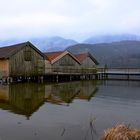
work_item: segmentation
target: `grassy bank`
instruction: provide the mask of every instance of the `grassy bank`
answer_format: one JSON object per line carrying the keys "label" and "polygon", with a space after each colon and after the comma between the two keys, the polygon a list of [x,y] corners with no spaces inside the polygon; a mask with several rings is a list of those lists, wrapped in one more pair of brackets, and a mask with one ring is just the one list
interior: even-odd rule
{"label": "grassy bank", "polygon": [[105,130],[105,131],[100,140],[140,140],[140,129],[132,128],[129,126],[122,124],[118,124],[120,125],[117,125],[109,129]]}

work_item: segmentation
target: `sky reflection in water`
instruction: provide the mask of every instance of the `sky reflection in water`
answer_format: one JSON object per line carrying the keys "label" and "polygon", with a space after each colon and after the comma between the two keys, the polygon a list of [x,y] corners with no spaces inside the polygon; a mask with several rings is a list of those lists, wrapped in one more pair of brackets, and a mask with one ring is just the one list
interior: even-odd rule
{"label": "sky reflection in water", "polygon": [[140,109],[140,82],[116,81],[84,81],[82,82],[76,82],[53,84],[22,83],[3,86],[5,85],[0,85],[0,138],[3,140],[13,140],[17,139],[24,140],[42,140],[46,139],[51,140],[74,140],[72,139],[87,140],[98,139],[103,130],[117,123],[123,123],[130,124],[136,127],[140,127]]}

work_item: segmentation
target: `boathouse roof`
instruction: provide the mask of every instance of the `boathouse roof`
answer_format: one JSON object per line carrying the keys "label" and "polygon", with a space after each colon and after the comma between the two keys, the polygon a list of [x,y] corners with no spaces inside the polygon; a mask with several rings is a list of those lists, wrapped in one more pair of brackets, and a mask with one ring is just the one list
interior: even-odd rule
{"label": "boathouse roof", "polygon": [[69,54],[74,60],[80,64],[82,64],[80,62],[73,54],[66,50],[67,51],[63,51],[51,52],[47,52],[43,54],[45,55],[47,60],[48,60],[52,63],[53,63],[57,61],[61,58],[67,54]]}
{"label": "boathouse roof", "polygon": [[28,41],[29,42],[25,42],[21,43],[8,46],[0,47],[0,59],[8,59],[8,58],[16,53],[24,47],[26,46],[30,46],[31,47],[35,50],[41,55],[44,57],[44,54],[31,43]]}
{"label": "boathouse roof", "polygon": [[65,51],[58,51],[56,52],[48,52],[44,53],[46,57],[47,60],[52,61],[53,60],[64,52]]}
{"label": "boathouse roof", "polygon": [[99,64],[97,60],[88,52],[89,53],[84,53],[76,54],[75,57],[81,62],[82,62],[88,57],[90,57],[95,64],[98,65]]}

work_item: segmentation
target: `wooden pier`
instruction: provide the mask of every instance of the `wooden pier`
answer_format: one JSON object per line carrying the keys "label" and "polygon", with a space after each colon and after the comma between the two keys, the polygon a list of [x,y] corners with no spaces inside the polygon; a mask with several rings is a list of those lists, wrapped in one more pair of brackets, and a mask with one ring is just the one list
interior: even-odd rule
{"label": "wooden pier", "polygon": [[23,42],[23,43],[2,47],[0,49],[0,83],[25,82],[34,81],[43,82],[43,80],[56,82],[68,81],[79,80],[94,80],[92,79],[101,80],[113,80],[140,80],[140,68],[135,69],[133,68],[109,68],[105,67],[100,69],[98,64],[99,64],[95,58],[88,52],[88,53],[77,54],[73,54],[67,50],[63,51],[53,52],[48,52],[44,53],[37,49],[32,43],[28,42]]}
{"label": "wooden pier", "polygon": [[96,68],[88,69],[90,68],[84,69],[73,69],[75,68],[71,69],[73,68],[69,69],[67,68],[65,69],[55,68],[51,68],[49,71],[51,72],[46,73],[44,77],[44,80],[49,81],[57,82],[66,81],[84,80],[91,80],[96,79],[97,75],[96,77],[97,73],[97,69]]}
{"label": "wooden pier", "polygon": [[[12,79],[9,77],[8,83],[12,83],[10,81],[14,81],[18,82],[25,81],[37,81],[42,83],[43,81],[52,82],[59,82],[70,81],[87,80],[135,80],[140,81],[140,69],[128,68],[108,68],[110,69],[102,68],[96,68],[88,69],[90,68],[84,69],[67,69],[51,68],[50,72],[49,72],[44,75],[29,77],[20,77],[12,78]],[[6,77],[4,77],[1,82],[4,83],[5,83],[6,80],[4,78]],[[14,80],[15,79],[17,80]]]}
{"label": "wooden pier", "polygon": [[128,68],[108,68],[110,69],[102,68],[91,69],[91,68],[89,69],[64,69],[66,70],[54,69],[50,71],[52,72],[45,74],[44,80],[45,79],[46,79],[50,81],[58,82],[65,81],[84,80],[139,80],[140,82],[140,69]]}
{"label": "wooden pier", "polygon": [[110,69],[102,68],[93,69],[89,68],[91,69],[67,69],[63,70],[57,69],[53,69],[52,72],[46,74],[45,76],[46,78],[44,79],[49,79],[51,81],[57,81],[55,82],[65,81],[82,80],[94,80],[92,79],[99,80],[140,80],[140,68],[108,68]]}
{"label": "wooden pier", "polygon": [[98,76],[98,79],[105,80],[140,80],[140,68],[107,68],[109,69],[104,68],[100,68],[96,71],[99,71],[97,72]]}

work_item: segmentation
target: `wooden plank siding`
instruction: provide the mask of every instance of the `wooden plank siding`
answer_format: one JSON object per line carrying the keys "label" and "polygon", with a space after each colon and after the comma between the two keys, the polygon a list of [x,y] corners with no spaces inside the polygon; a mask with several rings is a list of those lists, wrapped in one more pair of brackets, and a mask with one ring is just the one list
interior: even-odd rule
{"label": "wooden plank siding", "polygon": [[[55,52],[45,53],[47,59],[45,61],[45,74],[52,73],[71,73],[73,69],[74,70],[76,70],[80,68],[80,63],[75,57],[75,56],[67,51],[63,51],[65,52]],[[76,72],[74,71],[73,72]]]}
{"label": "wooden plank siding", "polygon": [[12,77],[25,76],[23,77],[35,76],[44,75],[45,71],[45,66],[44,57],[43,53],[42,53],[34,46],[29,42],[25,42],[25,43],[18,44],[11,46],[0,48],[1,53],[3,51],[4,53],[4,55],[1,54],[0,63],[0,73],[1,77],[5,77],[4,76],[8,77],[8,76]]}
{"label": "wooden plank siding", "polygon": [[81,64],[81,68],[85,68],[83,69],[90,68],[97,68],[95,67],[99,64],[95,58],[88,52],[88,53],[75,54],[75,57],[79,60]]}
{"label": "wooden plank siding", "polygon": [[9,77],[16,77],[20,79],[22,79],[22,77],[25,77],[25,79],[29,79],[29,77],[33,77],[32,79],[36,76],[41,76],[50,74],[91,74],[96,73],[96,68],[97,62],[89,53],[85,54],[81,54],[75,55],[70,52],[66,50],[65,51],[53,52],[47,52],[43,54],[40,50],[37,49],[34,45],[29,42],[25,42],[25,43],[16,44],[11,46],[8,46],[0,48],[0,78],[2,81],[4,77],[11,80]]}
{"label": "wooden plank siding", "polygon": [[2,59],[4,60],[0,60],[0,79],[4,76],[8,76],[9,74],[9,60],[7,59]]}
{"label": "wooden plank siding", "polygon": [[15,55],[11,56],[9,60],[9,70],[10,76],[32,76],[44,74],[44,65],[46,65],[42,63],[44,63],[43,57],[38,54],[34,49],[28,46],[27,46],[22,49],[23,50],[18,51]]}
{"label": "wooden plank siding", "polygon": [[53,73],[62,74],[91,74],[96,73],[96,69],[97,61],[93,61],[96,60],[88,54],[87,53],[83,54],[74,55],[71,53],[67,51],[63,51],[65,52],[54,52],[44,53],[46,57],[45,64],[45,74],[55,74]]}
{"label": "wooden plank siding", "polygon": [[95,62],[88,56],[82,61],[84,62],[81,62],[81,67],[84,68],[95,68],[96,66]]}
{"label": "wooden plank siding", "polygon": [[79,63],[72,58],[69,54],[67,54],[61,58],[53,64],[52,65],[52,69],[57,69],[61,72],[65,72],[64,73],[68,71],[66,70],[75,69],[79,69],[80,68]]}

